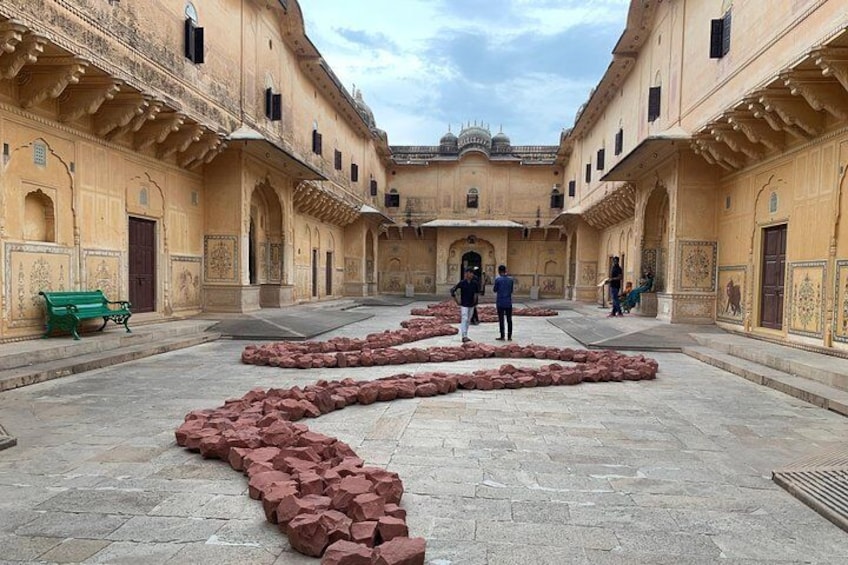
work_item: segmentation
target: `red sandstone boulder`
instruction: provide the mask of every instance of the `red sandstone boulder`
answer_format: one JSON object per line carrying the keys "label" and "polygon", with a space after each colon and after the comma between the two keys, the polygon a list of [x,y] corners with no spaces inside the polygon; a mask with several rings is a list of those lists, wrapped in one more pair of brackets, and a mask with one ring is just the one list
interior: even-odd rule
{"label": "red sandstone boulder", "polygon": [[295,494],[283,497],[276,510],[276,514],[278,522],[282,527],[297,516],[303,514],[316,514],[321,512],[330,508],[330,498],[325,496],[313,495],[299,496]]}
{"label": "red sandstone boulder", "polygon": [[376,543],[378,522],[376,520],[370,521],[353,522],[350,529],[352,541],[365,545],[368,547],[374,547]]}
{"label": "red sandstone boulder", "polygon": [[249,494],[250,498],[257,500],[261,498],[262,493],[271,486],[276,483],[285,483],[291,480],[291,475],[278,471],[266,471],[252,476],[249,481]]}
{"label": "red sandstone boulder", "polygon": [[302,514],[293,518],[285,527],[285,531],[288,535],[291,546],[298,551],[303,554],[315,557],[320,557],[330,542],[328,531],[319,514]]}
{"label": "red sandstone boulder", "polygon": [[367,492],[356,496],[349,504],[347,514],[355,521],[359,522],[363,521],[376,520],[385,514],[385,500],[377,494],[371,492]]}
{"label": "red sandstone boulder", "polygon": [[386,542],[374,549],[374,556],[373,565],[424,565],[426,547],[425,540],[422,538],[399,537]]}
{"label": "red sandstone boulder", "polygon": [[383,516],[378,519],[377,531],[380,537],[384,542],[389,541],[395,538],[408,536],[408,529],[404,520],[391,516]]}
{"label": "red sandstone boulder", "polygon": [[372,560],[373,550],[369,547],[362,544],[344,540],[340,540],[328,546],[321,560],[320,565],[372,565]]}

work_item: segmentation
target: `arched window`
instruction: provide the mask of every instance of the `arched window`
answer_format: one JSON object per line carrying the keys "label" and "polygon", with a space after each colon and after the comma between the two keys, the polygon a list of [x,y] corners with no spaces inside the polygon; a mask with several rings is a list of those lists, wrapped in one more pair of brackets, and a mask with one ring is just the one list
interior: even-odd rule
{"label": "arched window", "polygon": [[199,21],[197,12],[195,6],[190,2],[188,2],[185,7],[185,18],[192,20],[196,25]]}
{"label": "arched window", "polygon": [[564,206],[564,195],[558,189],[559,185],[555,185],[551,192],[550,203],[550,207],[556,209],[562,209]]}
{"label": "arched window", "polygon": [[39,189],[26,195],[24,206],[24,239],[32,241],[55,242],[55,216],[53,202],[50,197],[45,194]]}
{"label": "arched window", "polygon": [[195,6],[190,2],[186,4],[184,15],[185,13],[184,32],[184,49],[185,57],[196,64],[204,63],[204,28],[198,26],[199,21],[197,12]]}
{"label": "arched window", "polygon": [[467,193],[466,202],[468,208],[478,209],[479,204],[479,193],[478,189],[474,188],[470,188]]}

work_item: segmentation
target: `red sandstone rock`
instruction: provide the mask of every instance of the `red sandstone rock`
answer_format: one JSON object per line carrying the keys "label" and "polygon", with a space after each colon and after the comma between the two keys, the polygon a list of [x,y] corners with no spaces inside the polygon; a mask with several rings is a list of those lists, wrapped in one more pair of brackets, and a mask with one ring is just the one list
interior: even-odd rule
{"label": "red sandstone rock", "polygon": [[337,484],[332,496],[332,507],[337,510],[346,511],[353,500],[358,495],[370,492],[374,489],[374,484],[366,478],[361,476],[350,476],[344,478]]}
{"label": "red sandstone rock", "polygon": [[282,500],[288,496],[296,496],[298,493],[297,485],[293,480],[285,483],[277,483],[264,491],[262,498],[263,509],[267,520],[272,523],[278,524],[277,510]]}
{"label": "red sandstone rock", "polygon": [[286,473],[278,471],[268,471],[256,474],[249,479],[249,496],[254,499],[259,500],[264,490],[276,483],[284,483],[291,480],[291,476]]}
{"label": "red sandstone rock", "polygon": [[400,507],[396,504],[386,504],[384,508],[385,514],[405,521],[407,514],[406,510]]}
{"label": "red sandstone rock", "polygon": [[351,526],[350,530],[352,540],[358,543],[366,545],[368,547],[374,547],[376,542],[378,521],[374,520],[375,521],[368,521],[354,522]]}
{"label": "red sandstone rock", "polygon": [[378,519],[385,514],[385,500],[377,494],[371,492],[367,492],[356,496],[349,504],[347,513],[353,520],[358,522]]}
{"label": "red sandstone rock", "polygon": [[328,546],[321,560],[320,565],[372,565],[372,560],[373,550],[369,547],[362,544],[344,540],[340,540]]}
{"label": "red sandstone rock", "polygon": [[378,519],[378,525],[377,527],[379,536],[384,542],[389,541],[395,538],[408,536],[408,529],[404,520],[391,516],[383,516]]}
{"label": "red sandstone rock", "polygon": [[303,514],[316,514],[322,511],[330,508],[330,498],[325,496],[313,495],[308,495],[301,497],[295,494],[286,496],[281,500],[276,510],[277,519],[279,524],[284,525],[297,516]]}
{"label": "red sandstone rock", "polygon": [[399,537],[386,542],[375,548],[373,565],[424,565],[426,545],[424,538],[417,538]]}
{"label": "red sandstone rock", "polygon": [[326,526],[322,523],[320,514],[301,514],[293,518],[285,527],[285,531],[288,535],[291,546],[298,551],[303,554],[315,557],[320,557],[329,543],[329,535]]}

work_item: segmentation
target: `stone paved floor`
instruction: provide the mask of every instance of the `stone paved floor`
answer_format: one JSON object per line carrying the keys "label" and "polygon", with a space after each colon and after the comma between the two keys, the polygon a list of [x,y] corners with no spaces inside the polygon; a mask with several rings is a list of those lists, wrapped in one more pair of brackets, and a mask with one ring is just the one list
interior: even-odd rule
{"label": "stone paved floor", "polygon": [[[312,429],[342,438],[370,463],[386,466],[402,476],[411,534],[428,538],[428,564],[673,564],[846,563],[848,536],[771,482],[770,470],[848,437],[848,420],[674,353],[656,353],[662,370],[657,381],[485,392],[467,391],[448,396],[353,407],[307,422]],[[363,378],[448,367],[437,365],[303,371],[241,365],[237,360],[244,342],[221,341],[0,394],[0,420],[19,441],[18,447],[0,452],[0,562],[318,564],[318,560],[293,553],[284,536],[264,520],[260,504],[246,497],[246,479],[221,462],[208,461],[174,446],[173,431],[190,409],[215,406],[254,387],[305,385],[320,378]],[[544,319],[516,318],[516,341],[578,347],[572,339]],[[365,307],[374,317],[328,334],[354,336],[398,326],[409,308]],[[495,325],[472,326],[470,337],[494,343]],[[497,366],[501,360],[454,363],[450,370]],[[410,345],[457,343],[454,335]]]}

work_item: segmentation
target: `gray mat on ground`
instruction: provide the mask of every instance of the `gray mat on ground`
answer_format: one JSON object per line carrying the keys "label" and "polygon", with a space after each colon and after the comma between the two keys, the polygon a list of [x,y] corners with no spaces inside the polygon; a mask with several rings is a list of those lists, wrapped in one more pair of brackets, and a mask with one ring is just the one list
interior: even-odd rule
{"label": "gray mat on ground", "polygon": [[217,332],[226,338],[244,340],[302,340],[309,339],[329,331],[372,317],[372,313],[330,310],[302,310],[296,311],[281,310],[270,313],[266,310],[256,314],[250,314],[221,321],[211,328],[210,331]]}
{"label": "gray mat on ground", "polygon": [[713,326],[678,324],[655,325],[645,330],[623,330],[612,322],[579,318],[558,317],[549,319],[550,323],[561,329],[584,346],[591,349],[632,350],[640,351],[679,351],[684,347],[698,344],[689,333],[723,333],[721,329]]}
{"label": "gray mat on ground", "polygon": [[356,300],[357,304],[364,306],[405,306],[417,301],[422,300],[421,298],[410,298],[403,296],[381,295],[383,296],[377,296],[358,298]]}

